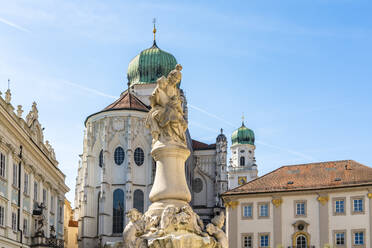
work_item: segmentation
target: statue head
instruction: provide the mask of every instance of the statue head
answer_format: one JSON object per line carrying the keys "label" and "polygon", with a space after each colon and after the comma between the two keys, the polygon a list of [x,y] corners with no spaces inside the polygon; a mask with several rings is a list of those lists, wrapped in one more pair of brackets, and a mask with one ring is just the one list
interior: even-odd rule
{"label": "statue head", "polygon": [[170,215],[177,214],[175,213],[179,212],[179,208],[173,205],[168,205],[164,210],[164,211],[168,216],[168,214]]}
{"label": "statue head", "polygon": [[182,67],[180,64],[177,64],[175,67],[175,69],[171,71],[168,75],[168,80],[171,85],[175,85],[179,83],[181,81],[182,75],[181,73]]}
{"label": "statue head", "polygon": [[137,209],[133,208],[134,209],[130,209],[127,213],[126,216],[127,214],[127,216],[131,222],[135,222],[139,220],[142,216],[142,215]]}
{"label": "statue head", "polygon": [[167,83],[167,79],[163,76],[161,77],[158,79],[157,78],[157,83],[159,87],[159,88],[164,89],[166,88]]}
{"label": "statue head", "polygon": [[191,207],[187,205],[185,206],[183,206],[181,210],[186,213],[190,215],[194,214],[193,213],[193,211]]}
{"label": "statue head", "polygon": [[216,226],[210,223],[210,225],[209,223],[206,227],[206,231],[208,232],[208,234],[212,235],[217,232],[217,230]]}

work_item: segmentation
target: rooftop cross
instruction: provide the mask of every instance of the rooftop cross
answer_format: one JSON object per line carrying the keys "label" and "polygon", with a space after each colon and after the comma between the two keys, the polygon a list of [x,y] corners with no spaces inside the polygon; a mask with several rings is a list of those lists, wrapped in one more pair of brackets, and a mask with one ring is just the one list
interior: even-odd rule
{"label": "rooftop cross", "polygon": [[10,88],[10,79],[8,77],[8,91]]}
{"label": "rooftop cross", "polygon": [[242,124],[244,127],[244,112],[242,115]]}

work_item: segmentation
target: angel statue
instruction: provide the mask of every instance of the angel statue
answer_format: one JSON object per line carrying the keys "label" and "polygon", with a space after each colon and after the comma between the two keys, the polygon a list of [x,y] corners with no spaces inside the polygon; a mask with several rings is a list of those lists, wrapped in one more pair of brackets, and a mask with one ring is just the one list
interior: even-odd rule
{"label": "angel statue", "polygon": [[177,64],[174,70],[171,71],[166,78],[163,76],[158,79],[156,88],[150,97],[151,110],[148,114],[146,121],[146,126],[150,128],[153,139],[153,144],[157,142],[165,143],[174,142],[186,146],[186,141],[185,132],[187,128],[187,123],[184,118],[181,99],[180,96],[180,92],[177,86],[180,82],[182,75],[180,71],[182,70],[182,65]]}

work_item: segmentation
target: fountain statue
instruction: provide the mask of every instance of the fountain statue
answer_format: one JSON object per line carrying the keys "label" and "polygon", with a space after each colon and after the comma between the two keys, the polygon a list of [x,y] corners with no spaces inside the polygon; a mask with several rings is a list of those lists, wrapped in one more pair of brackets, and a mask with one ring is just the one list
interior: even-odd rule
{"label": "fountain statue", "polygon": [[160,77],[157,81],[157,85],[150,98],[151,108],[146,120],[146,125],[150,129],[153,139],[151,153],[156,162],[156,172],[153,186],[149,196],[152,203],[146,213],[142,214],[134,208],[127,212],[127,216],[130,221],[124,229],[122,247],[128,248],[228,248],[227,236],[222,229],[226,218],[223,213],[213,218],[212,222],[205,227],[199,216],[190,208],[191,195],[187,185],[185,174],[185,162],[191,152],[187,149],[185,132],[188,127],[184,117],[178,85],[181,79],[181,65],[176,65],[175,69],[170,72],[167,77]]}

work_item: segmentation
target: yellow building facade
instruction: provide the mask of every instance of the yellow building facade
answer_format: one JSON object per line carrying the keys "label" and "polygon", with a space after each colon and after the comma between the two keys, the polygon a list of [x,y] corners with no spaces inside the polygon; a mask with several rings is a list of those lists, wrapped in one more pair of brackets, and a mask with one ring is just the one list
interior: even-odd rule
{"label": "yellow building facade", "polygon": [[66,199],[64,201],[65,205],[64,206],[64,247],[67,248],[77,248],[78,246],[78,222],[74,220],[74,211],[71,206],[70,202]]}

